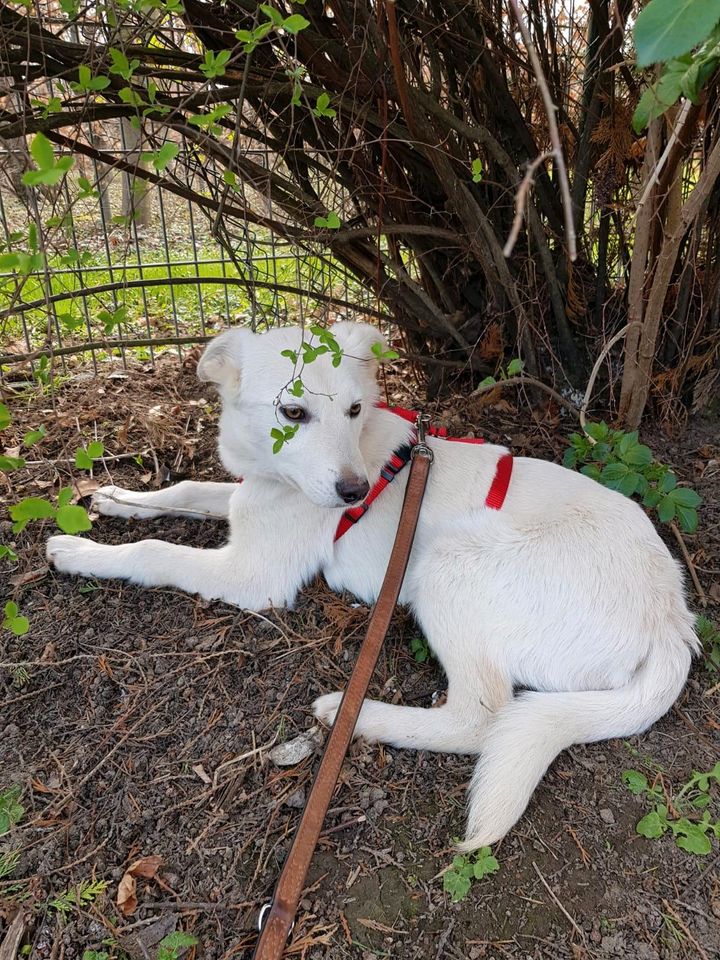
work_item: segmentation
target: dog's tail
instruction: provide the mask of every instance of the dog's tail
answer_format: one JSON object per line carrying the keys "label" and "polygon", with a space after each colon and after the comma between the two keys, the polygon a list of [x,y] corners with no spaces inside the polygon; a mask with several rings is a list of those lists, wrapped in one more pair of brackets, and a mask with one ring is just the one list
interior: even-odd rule
{"label": "dog's tail", "polygon": [[690,670],[692,639],[685,644],[676,634],[673,642],[660,644],[639,668],[628,685],[618,689],[559,693],[524,692],[501,707],[489,728],[470,788],[466,839],[458,849],[468,852],[501,839],[522,815],[536,786],[555,757],[570,745],[641,733],[668,711],[682,690]]}

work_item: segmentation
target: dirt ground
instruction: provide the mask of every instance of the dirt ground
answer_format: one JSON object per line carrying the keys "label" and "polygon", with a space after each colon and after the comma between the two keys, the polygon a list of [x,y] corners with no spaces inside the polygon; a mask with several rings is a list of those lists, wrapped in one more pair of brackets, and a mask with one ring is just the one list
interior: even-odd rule
{"label": "dirt ground", "polygon": [[[309,706],[316,695],[339,688],[350,673],[369,610],[317,583],[305,591],[296,611],[255,615],[169,590],[68,578],[46,569],[42,550],[53,523],[38,520],[16,539],[20,562],[12,571],[3,560],[0,600],[15,599],[32,624],[26,637],[0,633],[0,790],[20,784],[25,815],[0,841],[0,855],[18,851],[19,862],[0,884],[0,958],[11,960],[9,926],[24,930],[17,956],[73,960],[89,950],[134,960],[158,957],[158,941],[175,928],[197,937],[196,957],[250,958],[257,908],[269,898],[318,762],[318,752],[294,766],[279,768],[267,758],[269,744],[293,739],[313,724]],[[699,661],[680,703],[644,736],[576,748],[561,755],[543,781],[522,821],[496,849],[500,872],[475,883],[465,901],[452,905],[438,875],[452,860],[452,839],[463,831],[464,797],[474,760],[355,744],[344,769],[302,903],[289,956],[313,958],[456,958],[711,958],[720,956],[720,853],[699,857],[678,849],[670,837],[648,841],[634,827],[649,808],[647,800],[631,795],[620,777],[628,766],[644,771],[672,796],[695,770],[709,770],[720,757],[717,678]],[[138,489],[185,477],[224,479],[215,452],[216,399],[169,357],[154,370],[140,367],[81,378],[27,406],[12,401],[15,436],[43,421],[48,435],[30,454],[41,463],[14,475],[12,496],[47,495],[81,473],[67,462],[82,439],[102,438],[109,456],[94,477]],[[699,533],[685,538],[710,602],[705,614],[720,620],[720,439],[717,422],[696,421],[670,438],[658,429],[643,438],[704,496]],[[493,406],[452,396],[434,412],[459,437],[473,430],[523,453],[559,460],[574,420],[553,410],[514,407],[512,393]],[[434,660],[418,663],[409,646],[417,632],[410,618],[398,612],[373,684],[373,695],[429,706],[445,679]],[[223,524],[167,519],[140,523],[100,518],[91,536],[111,544],[151,536],[208,548],[223,542]],[[128,865],[153,855],[163,859],[136,881],[137,908],[125,915],[116,903]],[[62,913],[50,901],[82,891],[86,894]],[[14,539],[3,511],[0,541]],[[108,883],[104,892],[85,888],[94,880]],[[415,400],[397,389],[389,399]]]}

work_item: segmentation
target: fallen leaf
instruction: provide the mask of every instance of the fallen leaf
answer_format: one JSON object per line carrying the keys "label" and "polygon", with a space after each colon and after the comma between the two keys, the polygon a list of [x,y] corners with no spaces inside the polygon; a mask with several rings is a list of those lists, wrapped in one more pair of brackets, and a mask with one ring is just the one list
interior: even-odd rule
{"label": "fallen leaf", "polygon": [[210,785],[212,782],[211,778],[209,777],[202,764],[198,764],[192,767],[192,771],[201,779],[201,781],[207,785]]}
{"label": "fallen leaf", "polygon": [[123,915],[128,916],[136,911],[138,903],[136,893],[136,879],[127,871],[120,881],[118,888],[117,901],[117,905]]}
{"label": "fallen leaf", "polygon": [[19,587],[39,580],[46,576],[49,571],[49,567],[46,565],[42,565],[42,566],[10,578],[10,584],[14,587]]}
{"label": "fallen leaf", "polygon": [[80,499],[89,496],[96,491],[100,487],[100,483],[96,479],[83,477],[74,480],[73,484],[77,499]]}
{"label": "fallen leaf", "polygon": [[151,855],[134,861],[128,869],[127,873],[134,877],[142,877],[146,879],[153,879],[156,875],[159,868],[162,862],[162,857],[155,855]]}

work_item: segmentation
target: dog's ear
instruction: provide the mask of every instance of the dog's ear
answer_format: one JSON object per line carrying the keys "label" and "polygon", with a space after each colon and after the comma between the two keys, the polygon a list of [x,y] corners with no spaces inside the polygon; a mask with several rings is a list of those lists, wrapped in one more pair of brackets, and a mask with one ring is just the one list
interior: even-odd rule
{"label": "dog's ear", "polygon": [[[372,350],[375,345],[379,345],[381,353],[387,349],[386,340],[375,326],[360,322],[341,321],[334,324],[331,329],[342,349],[348,356],[368,361],[378,361],[377,353]],[[376,352],[379,347],[375,347]]]}
{"label": "dog's ear", "polygon": [[199,361],[197,368],[197,377],[202,381],[215,383],[219,388],[232,390],[239,385],[243,351],[244,347],[253,335],[252,331],[242,328],[233,328],[218,335],[206,347]]}

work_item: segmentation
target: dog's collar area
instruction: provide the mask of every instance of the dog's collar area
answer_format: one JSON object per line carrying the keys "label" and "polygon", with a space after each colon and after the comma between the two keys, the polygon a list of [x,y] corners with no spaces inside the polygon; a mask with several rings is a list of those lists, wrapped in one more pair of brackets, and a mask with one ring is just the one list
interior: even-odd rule
{"label": "dog's collar area", "polygon": [[[335,533],[334,542],[336,542],[364,516],[372,503],[407,464],[411,458],[412,447],[417,440],[417,431],[413,429],[410,442],[397,449],[381,469],[380,475],[363,502],[344,511]],[[511,454],[503,454],[498,461],[495,475],[485,500],[485,506],[498,511],[503,506],[509,486],[513,467],[513,459]],[[427,435],[450,442],[471,443],[477,444],[484,443],[483,438],[462,438],[448,437],[446,428],[429,426],[426,431]],[[392,407],[381,402],[376,405],[414,424],[417,420],[417,413],[401,407]]]}

